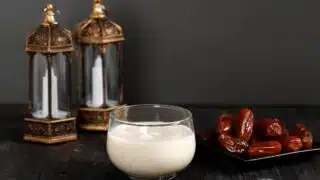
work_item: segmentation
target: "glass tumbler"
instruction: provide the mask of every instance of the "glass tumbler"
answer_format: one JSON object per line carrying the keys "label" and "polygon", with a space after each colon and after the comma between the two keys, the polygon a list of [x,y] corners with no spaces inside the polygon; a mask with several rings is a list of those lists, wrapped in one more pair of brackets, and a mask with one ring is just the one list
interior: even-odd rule
{"label": "glass tumbler", "polygon": [[196,148],[195,136],[192,115],[190,111],[180,107],[168,105],[144,104],[140,105],[125,106],[110,113],[110,117],[107,140],[107,153],[112,163],[120,170],[128,175],[131,179],[148,180],[156,180],[173,179],[176,175],[176,173],[186,168],[192,160],[194,156]]}

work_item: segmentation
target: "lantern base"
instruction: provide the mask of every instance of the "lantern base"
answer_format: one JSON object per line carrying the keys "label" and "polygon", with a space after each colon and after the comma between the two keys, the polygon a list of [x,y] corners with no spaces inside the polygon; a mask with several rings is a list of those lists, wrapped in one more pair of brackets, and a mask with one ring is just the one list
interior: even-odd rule
{"label": "lantern base", "polygon": [[70,118],[54,120],[50,119],[46,119],[42,120],[33,118],[25,118],[25,125],[24,140],[26,141],[42,143],[47,144],[53,144],[66,142],[71,141],[73,141],[77,139],[76,125],[75,120],[76,120],[75,116]]}
{"label": "lantern base", "polygon": [[109,116],[110,112],[123,106],[112,106],[114,107],[106,108],[80,108],[79,111],[78,116],[79,116],[78,120],[80,129],[90,131],[107,131],[108,129]]}

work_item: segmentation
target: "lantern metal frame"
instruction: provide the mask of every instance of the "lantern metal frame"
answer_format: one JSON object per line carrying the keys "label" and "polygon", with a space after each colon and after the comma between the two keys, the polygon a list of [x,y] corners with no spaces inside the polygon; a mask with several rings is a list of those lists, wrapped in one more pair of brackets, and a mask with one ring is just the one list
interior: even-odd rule
{"label": "lantern metal frame", "polygon": [[[113,43],[117,43],[118,53],[119,51],[122,53],[122,41],[125,40],[121,26],[110,20],[109,19],[106,14],[104,5],[101,2],[101,0],[93,0],[92,12],[89,18],[80,22],[76,27],[75,34],[75,38],[79,46],[78,50],[81,63],[80,67],[82,76],[81,77],[80,89],[82,98],[86,97],[85,96],[85,91],[84,89],[86,84],[85,75],[85,68],[84,68],[86,60],[84,56],[85,47],[91,45],[95,45],[100,47],[99,53],[103,56],[105,55],[105,48],[108,44]],[[95,131],[105,131],[108,129],[109,113],[113,110],[125,106],[122,104],[123,94],[123,87],[122,80],[123,76],[122,63],[122,54],[119,54],[120,74],[121,72],[120,78],[121,86],[119,90],[120,94],[119,100],[120,104],[116,106],[109,107],[95,108],[90,108],[85,106],[81,104],[78,113],[78,122],[80,128],[84,130]],[[104,89],[106,85],[104,80]],[[105,74],[104,69],[103,70],[103,74]],[[104,90],[104,97],[106,95]],[[102,63],[105,64],[104,60]]]}
{"label": "lantern metal frame", "polygon": [[24,140],[41,143],[50,144],[72,141],[77,139],[76,126],[76,118],[72,116],[71,88],[69,87],[68,98],[68,104],[70,112],[70,115],[65,118],[54,118],[52,115],[51,103],[52,101],[51,76],[48,76],[48,116],[45,118],[36,118],[29,114],[32,111],[33,89],[34,84],[33,79],[33,66],[34,56],[39,53],[45,56],[47,62],[48,74],[51,74],[52,61],[52,57],[60,53],[67,57],[67,62],[66,63],[68,70],[69,84],[70,87],[71,78],[71,54],[74,49],[71,32],[67,29],[61,28],[55,20],[55,11],[52,4],[48,4],[44,10],[44,20],[34,32],[29,33],[25,42],[25,51],[28,55],[29,59],[29,94],[28,113],[24,120]]}

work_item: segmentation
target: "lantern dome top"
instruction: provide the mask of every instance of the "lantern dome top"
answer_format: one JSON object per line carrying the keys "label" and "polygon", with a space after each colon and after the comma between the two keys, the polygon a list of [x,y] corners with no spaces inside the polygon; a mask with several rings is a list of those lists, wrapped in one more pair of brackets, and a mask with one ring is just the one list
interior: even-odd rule
{"label": "lantern dome top", "polygon": [[68,29],[62,28],[59,26],[55,19],[55,10],[52,4],[48,4],[44,10],[44,19],[42,23],[35,29],[35,31],[30,33],[27,37],[25,43],[25,51],[28,52],[51,53],[69,52],[74,50],[71,32]]}
{"label": "lantern dome top", "polygon": [[76,38],[79,43],[88,44],[103,44],[122,41],[124,40],[123,30],[122,29],[119,25],[112,21],[107,18],[104,5],[101,2],[101,0],[93,0],[93,3],[92,12],[89,19],[87,19],[79,23],[76,28]]}

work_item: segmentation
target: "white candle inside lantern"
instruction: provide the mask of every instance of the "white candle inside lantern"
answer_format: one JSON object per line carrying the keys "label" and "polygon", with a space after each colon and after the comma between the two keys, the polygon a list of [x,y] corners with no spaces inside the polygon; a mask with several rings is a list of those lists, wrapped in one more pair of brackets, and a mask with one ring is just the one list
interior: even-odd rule
{"label": "white candle inside lantern", "polygon": [[[52,95],[51,102],[52,116],[55,118],[62,118],[66,116],[67,114],[68,113],[64,111],[60,111],[58,108],[58,93],[57,78],[54,72],[53,67],[51,70],[51,90],[52,88],[51,95]],[[48,72],[46,69],[45,74],[42,78],[42,110],[33,113],[33,116],[39,118],[43,118],[47,117],[49,113],[48,108],[49,110],[48,105],[49,100],[48,97]]]}
{"label": "white candle inside lantern", "polygon": [[42,78],[42,112],[41,110],[39,114],[43,117],[46,117],[48,114],[48,72],[46,69],[45,74]]}
{"label": "white candle inside lantern", "polygon": [[95,60],[94,63],[94,65],[92,69],[92,91],[91,98],[93,99],[87,101],[87,106],[96,108],[102,106],[103,104],[103,74],[102,59],[100,55],[98,55]]}

